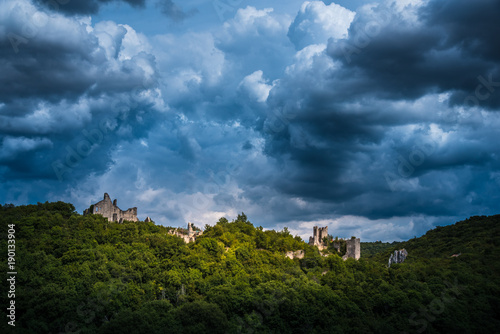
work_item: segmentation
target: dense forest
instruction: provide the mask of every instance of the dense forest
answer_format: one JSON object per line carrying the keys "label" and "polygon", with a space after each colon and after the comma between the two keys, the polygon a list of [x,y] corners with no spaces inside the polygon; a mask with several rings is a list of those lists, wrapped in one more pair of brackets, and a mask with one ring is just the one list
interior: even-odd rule
{"label": "dense forest", "polygon": [[[6,255],[9,224],[15,224],[16,289],[15,294],[16,316],[15,327],[7,325],[8,281],[3,278],[0,302],[4,313],[2,327],[17,333],[317,333],[466,333],[495,332],[500,326],[500,216],[475,217],[444,227],[435,228],[422,237],[399,243],[362,243],[361,260],[348,259],[344,262],[334,250],[327,257],[286,230],[276,231],[255,227],[243,213],[234,222],[223,218],[204,227],[204,234],[193,243],[187,244],[180,238],[168,234],[169,228],[145,222],[110,223],[100,215],[79,215],[71,204],[58,202],[24,206],[0,205],[1,243]],[[405,247],[409,254],[405,262],[387,267],[387,261],[392,251]],[[304,259],[290,259],[285,256],[285,251],[306,250]],[[3,256],[4,269],[8,258]]]}
{"label": "dense forest", "polygon": [[361,247],[363,251],[360,255],[364,258],[370,258],[383,251],[387,249],[393,250],[399,247],[400,242],[393,242],[391,243],[387,242],[377,241],[375,242],[361,242]]}

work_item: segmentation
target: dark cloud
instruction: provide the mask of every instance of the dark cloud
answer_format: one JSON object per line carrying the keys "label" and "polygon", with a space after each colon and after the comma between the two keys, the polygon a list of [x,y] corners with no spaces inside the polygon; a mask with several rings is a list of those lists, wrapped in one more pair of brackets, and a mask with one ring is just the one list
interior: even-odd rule
{"label": "dark cloud", "polygon": [[[430,1],[430,2],[422,8],[414,9],[415,15],[413,21],[391,6],[378,4],[366,14],[356,16],[349,30],[349,37],[343,41],[331,40],[328,46],[328,53],[337,61],[343,62],[343,70],[338,74],[340,78],[350,81],[345,90],[354,91],[354,95],[360,96],[368,94],[382,98],[399,99],[416,99],[432,92],[451,92],[455,95],[451,98],[458,104],[459,99],[455,94],[468,97],[480,83],[478,77],[492,78],[495,82],[500,79],[499,48],[494,40],[500,31],[494,14],[499,12],[499,3],[494,0],[476,2],[464,1]],[[498,95],[483,102],[494,109],[500,105]],[[356,80],[350,80],[352,73],[356,73]]]}
{"label": "dark cloud", "polygon": [[[0,53],[2,57],[0,69],[5,75],[0,78],[0,145],[2,149],[0,163],[4,168],[0,177],[4,180],[38,179],[76,182],[90,173],[104,173],[112,163],[110,151],[120,141],[144,136],[146,131],[154,124],[153,115],[157,113],[153,100],[159,96],[156,90],[156,69],[155,58],[141,49],[140,41],[132,29],[109,22],[100,23],[91,28],[80,22],[58,14],[48,14],[40,11],[26,2],[15,4],[6,14],[5,27],[0,34]],[[45,17],[29,35],[26,31],[25,22],[34,17]],[[24,41],[18,45],[11,40],[15,37]]]}
{"label": "dark cloud", "polygon": [[196,10],[192,10],[188,12],[186,12],[173,1],[171,0],[160,0],[157,4],[163,14],[174,21],[181,21],[192,15],[193,15],[198,11]]}
{"label": "dark cloud", "polygon": [[134,7],[145,7],[145,0],[58,0],[54,1],[48,0],[33,0],[34,2],[51,10],[60,12],[72,15],[75,14],[96,14],[99,10],[101,6],[109,3],[116,2],[124,2]]}
{"label": "dark cloud", "polygon": [[462,0],[455,1],[449,0],[433,0],[421,9],[419,13],[423,23],[431,27],[436,28],[444,32],[442,42],[442,46],[446,48],[457,48],[474,58],[479,57],[485,60],[496,62],[500,61],[500,47],[497,42],[497,37],[500,33],[500,26],[496,24],[500,10],[500,2],[493,0],[484,0],[473,2]]}
{"label": "dark cloud", "polygon": [[[130,26],[109,21],[92,22],[79,15],[66,15],[32,6],[29,1],[10,1],[0,14],[4,27],[0,32],[0,102],[0,201],[21,203],[51,200],[73,201],[80,210],[110,191],[125,206],[135,206],[161,224],[174,225],[215,223],[222,215],[232,219],[243,210],[255,224],[270,228],[290,227],[294,234],[308,235],[313,225],[329,225],[341,237],[359,235],[366,239],[410,238],[440,223],[449,223],[473,214],[492,214],[498,212],[500,177],[500,148],[496,145],[500,123],[500,78],[496,20],[498,2],[484,0],[479,2],[432,0],[428,2],[385,2],[358,8],[346,36],[348,22],[341,21],[344,9],[315,2],[291,4],[292,12],[284,13],[250,6],[239,8],[228,21],[203,31],[195,24],[198,16],[192,17],[193,27],[176,26],[173,31],[145,37]],[[95,13],[105,1],[70,2],[66,14]],[[189,14],[175,1],[156,1],[171,19],[181,21]],[[25,26],[36,16],[39,20],[31,32]]]}
{"label": "dark cloud", "polygon": [[[496,1],[485,1],[475,4],[464,1],[453,3],[453,10],[446,10],[452,3],[447,1],[431,1],[426,6],[401,9],[394,5],[380,4],[360,9],[351,25],[347,39],[330,39],[326,53],[334,62],[328,62],[325,55],[309,46],[302,53],[285,78],[270,92],[269,107],[283,111],[274,119],[280,126],[267,127],[265,153],[283,162],[285,172],[277,177],[273,185],[280,193],[330,205],[332,212],[343,215],[355,214],[374,219],[408,215],[451,216],[457,213],[466,214],[473,208],[494,212],[491,198],[478,196],[486,187],[489,194],[498,184],[487,186],[491,171],[499,168],[499,149],[493,145],[495,128],[483,118],[497,116],[478,113],[473,115],[464,101],[467,97],[477,98],[475,88],[483,82],[480,94],[489,94],[488,99],[480,99],[475,107],[497,112],[500,93],[495,85],[499,66],[492,40],[498,28],[493,15],[486,15],[478,29],[467,30],[465,22],[472,22],[482,12],[498,11]],[[444,110],[456,116],[443,117]],[[457,108],[466,105],[465,111]],[[437,103],[439,93],[443,95]]]}

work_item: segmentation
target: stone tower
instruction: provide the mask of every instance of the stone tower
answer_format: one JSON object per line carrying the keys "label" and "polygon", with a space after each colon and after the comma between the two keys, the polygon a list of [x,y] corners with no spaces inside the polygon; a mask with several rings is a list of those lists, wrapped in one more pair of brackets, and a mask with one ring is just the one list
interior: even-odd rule
{"label": "stone tower", "polygon": [[314,226],[313,229],[313,236],[309,238],[309,245],[316,246],[317,246],[319,250],[322,250],[326,248],[326,246],[323,240],[324,238],[328,236],[328,226],[327,226],[320,228],[318,226]]}
{"label": "stone tower", "polygon": [[353,238],[346,240],[346,254],[342,257],[345,261],[348,258],[353,258],[357,260],[360,258],[360,238],[354,238],[353,236]]}
{"label": "stone tower", "polygon": [[[338,242],[334,242],[333,245],[339,253],[341,250],[341,241],[346,243],[346,254],[341,257],[345,260],[348,258],[353,258],[357,260],[360,258],[360,238],[353,237],[350,239],[342,239]],[[317,226],[313,226],[313,236],[309,238],[309,245],[313,246],[317,246],[320,251],[327,248],[327,243],[324,242],[324,238],[328,236],[328,226],[320,228]]]}

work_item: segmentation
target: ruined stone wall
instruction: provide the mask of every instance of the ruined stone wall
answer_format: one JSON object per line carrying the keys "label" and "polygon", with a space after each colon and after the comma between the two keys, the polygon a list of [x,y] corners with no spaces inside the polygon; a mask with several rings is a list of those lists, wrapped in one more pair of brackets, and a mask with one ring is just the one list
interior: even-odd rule
{"label": "ruined stone wall", "polygon": [[360,258],[360,238],[352,238],[346,240],[346,253],[343,257],[344,261],[348,258],[353,258],[357,260]]}
{"label": "ruined stone wall", "polygon": [[[341,245],[344,241],[346,245],[346,253],[341,257],[345,260],[348,258],[353,258],[357,260],[360,258],[361,248],[360,238],[352,238],[350,239],[341,239],[337,242],[333,242],[333,246],[340,254],[341,250]],[[323,237],[327,237],[328,233],[327,227],[323,228],[319,228],[315,226],[313,229],[313,237],[310,237],[309,242],[310,245],[317,246],[320,251],[326,248],[327,246],[323,241]]]}
{"label": "ruined stone wall", "polygon": [[203,234],[203,231],[194,231],[192,225],[193,227],[192,223],[188,222],[188,229],[187,233],[183,231],[178,229],[172,230],[168,232],[171,236],[172,235],[179,237],[183,239],[185,243],[195,242],[197,237]]}
{"label": "ruined stone wall", "polygon": [[88,209],[84,211],[84,215],[89,214],[99,214],[108,219],[108,221],[122,222],[123,220],[134,221],[138,221],[137,214],[137,207],[131,208],[124,211],[120,209],[117,205],[117,201],[116,199],[112,202],[109,195],[106,192],[104,195],[104,199],[96,203],[91,206],[91,211]]}

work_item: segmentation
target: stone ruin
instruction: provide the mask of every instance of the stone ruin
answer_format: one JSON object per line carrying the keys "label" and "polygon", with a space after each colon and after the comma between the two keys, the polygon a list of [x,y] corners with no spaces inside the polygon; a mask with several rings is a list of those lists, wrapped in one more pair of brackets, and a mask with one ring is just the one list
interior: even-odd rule
{"label": "stone ruin", "polygon": [[391,255],[388,262],[388,266],[390,269],[391,264],[396,263],[400,263],[404,262],[404,261],[408,255],[408,252],[404,249],[400,249],[402,250],[395,250],[393,254],[391,254]]}
{"label": "stone ruin", "polygon": [[[137,207],[130,208],[124,211],[117,206],[117,201],[115,198],[112,202],[108,193],[104,193],[104,199],[92,205],[89,208],[84,210],[83,215],[94,214],[99,214],[111,221],[121,223],[126,220],[135,222],[139,221],[137,217]],[[187,231],[184,229],[177,228],[169,231],[168,233],[182,238],[187,243],[194,242],[198,236],[202,235],[203,231],[195,231],[193,228],[193,224],[189,222]],[[148,222],[154,222],[149,216],[143,221]]]}
{"label": "stone ruin", "polygon": [[108,193],[104,193],[104,199],[90,206],[90,208],[86,209],[83,214],[85,215],[92,214],[99,214],[106,218],[110,221],[122,223],[124,220],[131,221],[138,221],[137,214],[137,207],[130,208],[124,211],[120,209],[117,205],[117,199],[115,199],[112,202]]}
{"label": "stone ruin", "polygon": [[195,242],[196,238],[204,233],[202,232],[204,231],[194,231],[193,228],[193,224],[189,222],[188,221],[188,226],[187,235],[184,229],[175,229],[168,232],[171,235],[177,236],[183,239],[185,243]]}
{"label": "stone ruin", "polygon": [[[348,258],[353,258],[357,260],[360,258],[360,238],[354,238],[354,237],[350,239],[342,239],[345,241],[346,245],[346,254],[342,256],[342,259],[345,260]],[[340,242],[334,242],[334,249],[335,247],[338,252],[340,252]]]}
{"label": "stone ruin", "polygon": [[[320,251],[326,249],[328,246],[324,239],[328,237],[328,226],[320,228],[317,226],[313,226],[313,236],[309,238],[309,245],[313,246],[317,246]],[[357,260],[360,258],[360,248],[361,250],[360,242],[360,238],[354,238],[349,239],[343,239],[346,244],[346,254],[342,256],[343,261],[349,258],[353,258]],[[334,248],[340,253],[341,244],[340,241],[333,243]]]}
{"label": "stone ruin", "polygon": [[309,238],[309,245],[313,246],[317,246],[320,251],[326,248],[327,244],[324,242],[324,238],[328,237],[328,227],[326,226],[327,227],[318,228],[318,226],[314,226],[313,229],[313,236]]}

